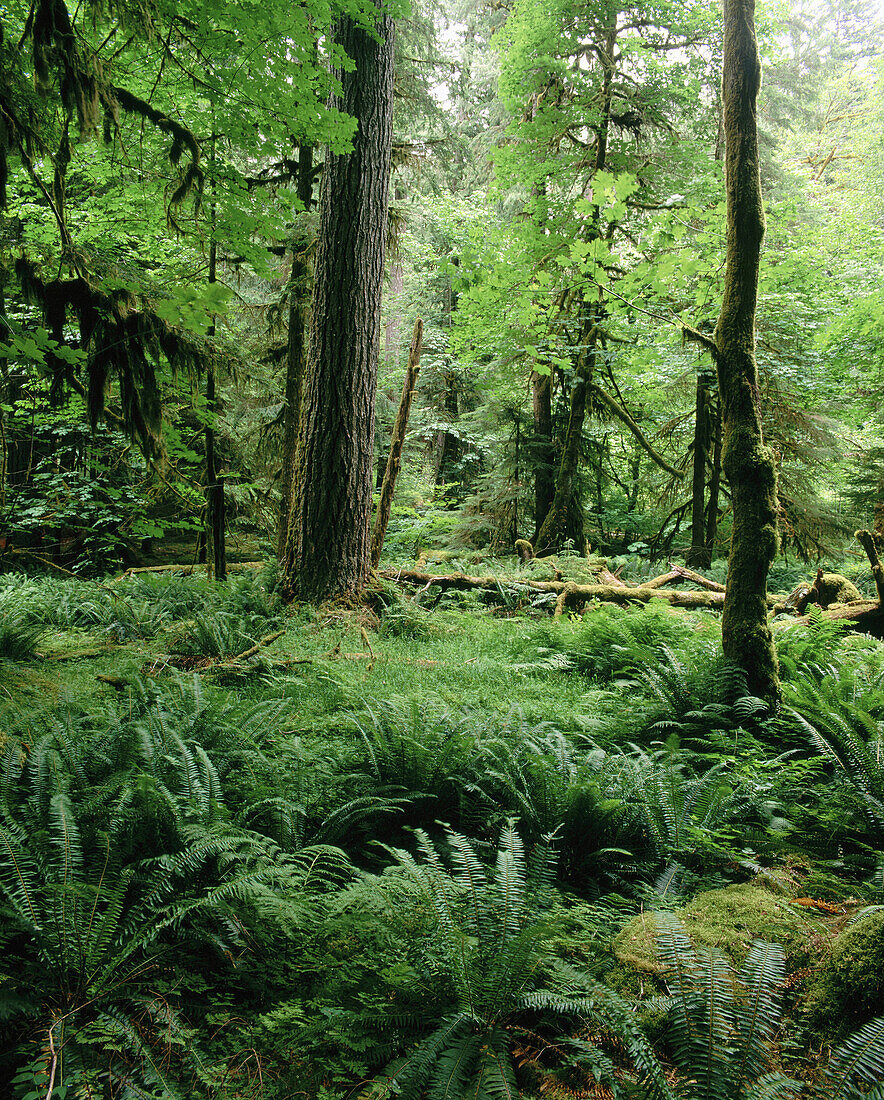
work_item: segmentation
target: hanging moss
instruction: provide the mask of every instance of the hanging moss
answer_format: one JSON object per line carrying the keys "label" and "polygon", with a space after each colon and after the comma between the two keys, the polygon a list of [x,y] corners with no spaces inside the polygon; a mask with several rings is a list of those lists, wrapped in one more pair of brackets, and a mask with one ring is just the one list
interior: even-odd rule
{"label": "hanging moss", "polygon": [[79,323],[81,349],[86,353],[86,385],[79,384],[75,375],[76,366],[61,357],[47,356],[47,365],[52,373],[51,393],[60,398],[69,387],[84,391],[93,428],[104,419],[109,380],[116,377],[119,387],[122,422],[150,461],[162,461],[164,453],[162,438],[162,404],[156,371],[164,358],[172,368],[194,378],[217,366],[217,349],[210,341],[170,325],[143,301],[126,291],[107,291],[83,278],[43,280],[35,264],[25,257],[18,258],[15,269],[25,298],[40,308],[48,331],[60,344],[64,344],[64,328],[71,314]]}

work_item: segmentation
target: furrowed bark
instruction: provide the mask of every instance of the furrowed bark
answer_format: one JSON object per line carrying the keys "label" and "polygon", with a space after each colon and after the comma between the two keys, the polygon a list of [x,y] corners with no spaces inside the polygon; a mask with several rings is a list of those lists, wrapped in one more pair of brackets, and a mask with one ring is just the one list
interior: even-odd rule
{"label": "furrowed bark", "polygon": [[284,595],[317,601],[341,595],[357,596],[367,580],[370,564],[369,527],[374,473],[374,422],[392,139],[394,21],[382,12],[372,34],[345,15],[337,25],[335,37],[355,64],[354,71],[341,73],[342,96],[333,104],[357,120],[358,128],[351,153],[327,153],[323,177],[322,207],[316,263],[310,346],[300,419],[296,486],[281,585]]}

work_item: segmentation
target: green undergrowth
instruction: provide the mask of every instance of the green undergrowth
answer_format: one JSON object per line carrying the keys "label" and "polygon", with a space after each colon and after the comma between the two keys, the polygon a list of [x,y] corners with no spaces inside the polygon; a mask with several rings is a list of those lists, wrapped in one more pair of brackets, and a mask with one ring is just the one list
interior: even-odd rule
{"label": "green undergrowth", "polygon": [[13,1100],[48,1087],[47,1035],[66,1045],[65,1087],[166,1097],[281,1100],[297,1091],[324,1100],[370,1086],[378,1094],[429,1095],[460,1058],[466,1085],[483,1080],[493,1052],[499,1088],[528,1095],[591,1094],[591,1082],[666,1081],[665,1021],[678,1004],[647,999],[669,988],[650,914],[675,909],[696,952],[715,949],[739,968],[757,940],[779,944],[789,982],[790,1071],[814,1077],[820,1043],[844,1039],[833,1027],[839,999],[852,997],[851,1029],[880,1013],[879,999],[851,994],[877,962],[871,938],[851,937],[851,915],[883,901],[884,780],[881,772],[883,646],[812,621],[782,633],[784,705],[772,714],[720,658],[717,619],[659,607],[597,608],[556,620],[536,607],[474,600],[471,610],[382,588],[371,609],[281,607],[270,574],[249,573],[217,586],[195,578],[141,576],[99,584],[0,577],[0,601],[10,623],[23,623],[21,648],[0,655],[0,914],[5,922],[0,981],[0,1079],[14,1080]]}

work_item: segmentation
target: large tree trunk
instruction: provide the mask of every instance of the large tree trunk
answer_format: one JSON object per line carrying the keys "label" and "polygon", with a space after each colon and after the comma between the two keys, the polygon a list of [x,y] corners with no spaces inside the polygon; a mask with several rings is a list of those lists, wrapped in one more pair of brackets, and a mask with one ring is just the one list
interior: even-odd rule
{"label": "large tree trunk", "polygon": [[[309,324],[312,266],[310,256],[312,245],[309,239],[299,239],[294,242],[289,294],[288,336],[286,354],[286,374],[280,512],[277,539],[277,556],[282,561],[290,529],[292,496],[296,479],[298,433]],[[301,146],[298,155],[298,196],[306,213],[312,207],[313,177],[313,150],[311,146]]]}
{"label": "large tree trunk", "polygon": [[369,536],[374,458],[374,421],[392,137],[394,22],[382,13],[372,34],[345,16],[337,25],[335,38],[355,64],[354,70],[341,72],[342,94],[334,105],[356,119],[358,127],[350,154],[326,153],[308,368],[302,399],[298,451],[298,473],[283,569],[283,593],[313,600],[360,592],[369,574]]}
{"label": "large tree trunk", "polygon": [[754,26],[754,0],[724,0],[723,98],[726,145],[727,251],[723,300],[714,338],[723,418],[723,469],[730,485],[734,523],[722,627],[724,656],[745,671],[750,692],[773,702],[778,696],[778,673],[776,653],[767,616],[766,588],[768,571],[778,549],[776,475],[772,452],[763,443],[754,332],[760,250],[764,227],[756,121],[756,107],[761,71]]}
{"label": "large tree trunk", "polygon": [[389,456],[384,474],[375,522],[372,534],[370,559],[372,568],[377,568],[381,553],[390,516],[396,481],[401,465],[401,456],[406,434],[412,399],[419,374],[423,335],[423,322],[419,317],[415,323],[412,340],[409,351],[408,365],[398,412],[393,429]]}
{"label": "large tree trunk", "polygon": [[[581,352],[581,360],[572,386],[568,425],[559,467],[556,478],[554,498],[537,535],[535,545],[536,553],[543,554],[558,550],[565,539],[575,535],[575,522],[574,483],[579,461],[581,440],[586,411],[587,374],[591,374],[595,351],[595,326],[591,325],[591,335],[586,338],[593,342],[585,354]],[[583,551],[582,530],[575,547],[579,552]]]}

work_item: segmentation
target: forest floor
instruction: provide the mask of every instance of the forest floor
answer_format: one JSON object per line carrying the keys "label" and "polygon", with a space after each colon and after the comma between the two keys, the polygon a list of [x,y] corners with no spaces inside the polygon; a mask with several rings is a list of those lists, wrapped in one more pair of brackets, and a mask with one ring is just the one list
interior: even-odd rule
{"label": "forest floor", "polygon": [[[133,867],[185,858],[197,830],[274,846],[273,875],[313,845],[334,845],[356,876],[348,890],[381,890],[358,919],[330,903],[326,885],[308,926],[268,917],[254,899],[229,912],[249,933],[231,952],[240,960],[228,976],[209,944],[185,942],[172,973],[157,944],[150,960],[186,1019],[219,1081],[242,1050],[253,1050],[267,1091],[246,1091],[241,1060],[236,1095],[282,1098],[313,1067],[308,1093],[342,1097],[384,1069],[392,1047],[371,1037],[371,1003],[426,1003],[443,1016],[454,994],[427,923],[429,911],[406,890],[391,917],[379,899],[426,844],[443,851],[448,837],[486,861],[498,845],[518,869],[520,856],[505,828],[512,821],[531,867],[545,851],[555,867],[523,912],[556,913],[553,931],[532,931],[539,983],[550,966],[570,966],[642,1010],[647,1035],[677,1086],[679,1053],[666,1038],[654,996],[678,991],[664,962],[668,944],[683,952],[717,950],[731,964],[738,1002],[743,963],[754,939],[778,944],[783,963],[765,987],[776,1024],[765,1040],[772,1063],[798,1080],[819,1082],[828,1047],[884,1011],[882,904],[884,644],[821,619],[777,630],[785,703],[775,714],[747,695],[736,672],[723,664],[715,611],[595,604],[584,614],[553,618],[547,594],[481,590],[405,591],[383,581],[369,607],[282,608],[273,594],[271,572],[247,569],[220,586],[195,576],[143,573],[99,582],[0,576],[0,717],[6,749],[3,819],[47,837],[54,803],[26,794],[50,758],[77,824],[83,889],[101,899],[86,848],[108,825],[117,798],[148,799],[131,823]],[[524,1095],[549,1094],[563,1055],[539,1055],[525,1034],[513,1055]],[[182,896],[202,905],[243,855],[182,880]],[[424,1025],[399,1022],[393,1044],[404,1050],[419,1039]],[[84,1064],[106,1051],[89,1024],[81,1041]],[[675,913],[690,942],[671,930],[654,912]],[[34,1024],[26,1021],[9,1051],[26,1050]],[[160,827],[152,792],[161,792],[171,817]],[[184,916],[163,935],[195,936]],[[412,985],[430,964],[436,986]],[[31,631],[31,652],[20,649],[25,624]],[[531,1024],[549,1042],[548,1019]],[[0,883],[10,879],[0,853]]]}

